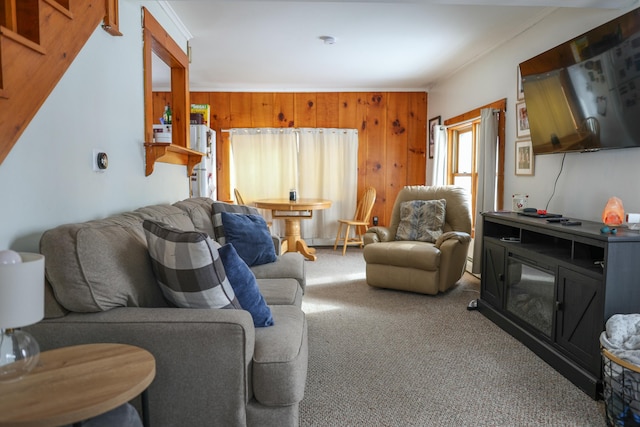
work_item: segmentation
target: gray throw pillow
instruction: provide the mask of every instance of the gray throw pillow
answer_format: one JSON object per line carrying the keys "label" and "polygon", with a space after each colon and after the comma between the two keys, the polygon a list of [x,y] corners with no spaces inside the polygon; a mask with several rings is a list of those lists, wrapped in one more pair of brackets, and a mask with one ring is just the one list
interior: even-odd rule
{"label": "gray throw pillow", "polygon": [[439,200],[414,200],[401,203],[400,212],[400,222],[396,234],[396,240],[420,241],[434,243],[442,233],[445,220],[446,199]]}
{"label": "gray throw pillow", "polygon": [[205,233],[179,230],[165,224],[145,219],[143,223],[154,273],[165,298],[178,307],[187,308],[219,308],[242,309],[232,287],[226,275],[222,261],[218,252],[219,245]]}

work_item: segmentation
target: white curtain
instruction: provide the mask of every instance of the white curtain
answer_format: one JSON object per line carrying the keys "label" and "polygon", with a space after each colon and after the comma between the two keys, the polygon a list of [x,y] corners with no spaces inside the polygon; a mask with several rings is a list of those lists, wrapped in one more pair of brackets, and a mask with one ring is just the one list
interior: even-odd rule
{"label": "white curtain", "polygon": [[446,127],[441,125],[436,125],[434,129],[434,158],[433,162],[432,185],[437,186],[445,185],[446,183],[447,150],[447,136]]}
{"label": "white curtain", "polygon": [[477,142],[477,163],[478,185],[476,193],[476,204],[475,233],[473,253],[473,267],[472,272],[480,275],[482,266],[482,255],[483,251],[482,238],[483,231],[481,214],[484,212],[495,210],[496,190],[497,153],[498,137],[498,117],[496,112],[492,108],[481,109],[481,119],[479,136]]}
{"label": "white curtain", "polygon": [[[358,132],[354,129],[331,129],[258,128],[254,129],[232,129],[230,133],[231,155],[231,186],[239,190],[246,204],[251,204],[255,199],[272,198],[288,198],[290,189],[296,189],[299,198],[319,198],[331,200],[333,205],[328,209],[314,211],[312,220],[301,220],[301,235],[309,245],[333,244],[337,230],[337,220],[341,218],[352,218],[355,211],[357,196],[357,176]],[[271,233],[279,235],[284,235],[284,221],[274,220]],[[260,211],[269,220],[271,212]]]}
{"label": "white curtain", "polygon": [[[290,188],[296,188],[298,171],[297,152],[297,136],[293,129],[287,128],[259,128],[254,129],[231,129],[230,134],[231,155],[230,168],[231,189],[238,189],[246,204],[251,204],[255,199],[288,197]],[[279,221],[273,221],[272,233],[282,235],[284,226],[279,229]],[[260,210],[269,222],[271,218],[271,211]]]}
{"label": "white curtain", "polygon": [[333,244],[337,231],[337,219],[349,219],[353,217],[356,208],[357,194],[358,130],[354,129],[329,129],[301,128],[299,134],[299,193],[301,197],[327,199],[332,201],[331,209],[313,211],[313,220],[305,220],[301,222],[301,234],[308,244]]}

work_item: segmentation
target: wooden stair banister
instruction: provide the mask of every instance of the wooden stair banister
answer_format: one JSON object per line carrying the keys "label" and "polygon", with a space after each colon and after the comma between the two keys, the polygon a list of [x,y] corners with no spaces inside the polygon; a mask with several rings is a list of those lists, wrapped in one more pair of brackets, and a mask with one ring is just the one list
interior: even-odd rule
{"label": "wooden stair banister", "polygon": [[2,163],[37,112],[84,45],[102,21],[106,31],[113,35],[119,35],[117,0],[0,0],[0,165]]}

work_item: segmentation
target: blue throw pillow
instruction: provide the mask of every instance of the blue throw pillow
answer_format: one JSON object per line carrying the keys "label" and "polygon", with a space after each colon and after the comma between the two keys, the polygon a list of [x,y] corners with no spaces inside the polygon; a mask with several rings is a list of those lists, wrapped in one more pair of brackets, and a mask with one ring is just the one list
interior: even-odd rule
{"label": "blue throw pillow", "polygon": [[254,214],[242,214],[222,212],[221,216],[226,238],[226,243],[231,243],[234,247],[241,258],[248,266],[252,266],[275,262],[277,258],[273,241],[266,223],[262,216]]}
{"label": "blue throw pillow", "polygon": [[256,327],[263,327],[270,326],[274,324],[271,311],[260,291],[255,277],[253,273],[247,265],[240,257],[232,244],[228,243],[218,249],[227,277],[242,308],[250,312]]}

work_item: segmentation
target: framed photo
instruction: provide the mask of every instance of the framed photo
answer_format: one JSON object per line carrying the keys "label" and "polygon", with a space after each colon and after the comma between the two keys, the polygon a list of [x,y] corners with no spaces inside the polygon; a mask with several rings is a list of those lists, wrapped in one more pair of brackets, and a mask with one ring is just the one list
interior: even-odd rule
{"label": "framed photo", "polygon": [[527,108],[525,102],[518,102],[516,105],[516,126],[516,138],[525,138],[530,136],[530,131],[528,117]]}
{"label": "framed photo", "polygon": [[515,175],[534,175],[534,155],[531,140],[525,140],[523,141],[516,141],[515,154]]}
{"label": "framed photo", "polygon": [[430,160],[434,157],[435,145],[435,126],[440,125],[441,123],[441,115],[433,118],[428,121],[429,136],[428,143],[428,156]]}
{"label": "framed photo", "polygon": [[524,100],[524,96],[523,83],[521,74],[519,66],[517,68],[517,99],[520,100]]}

